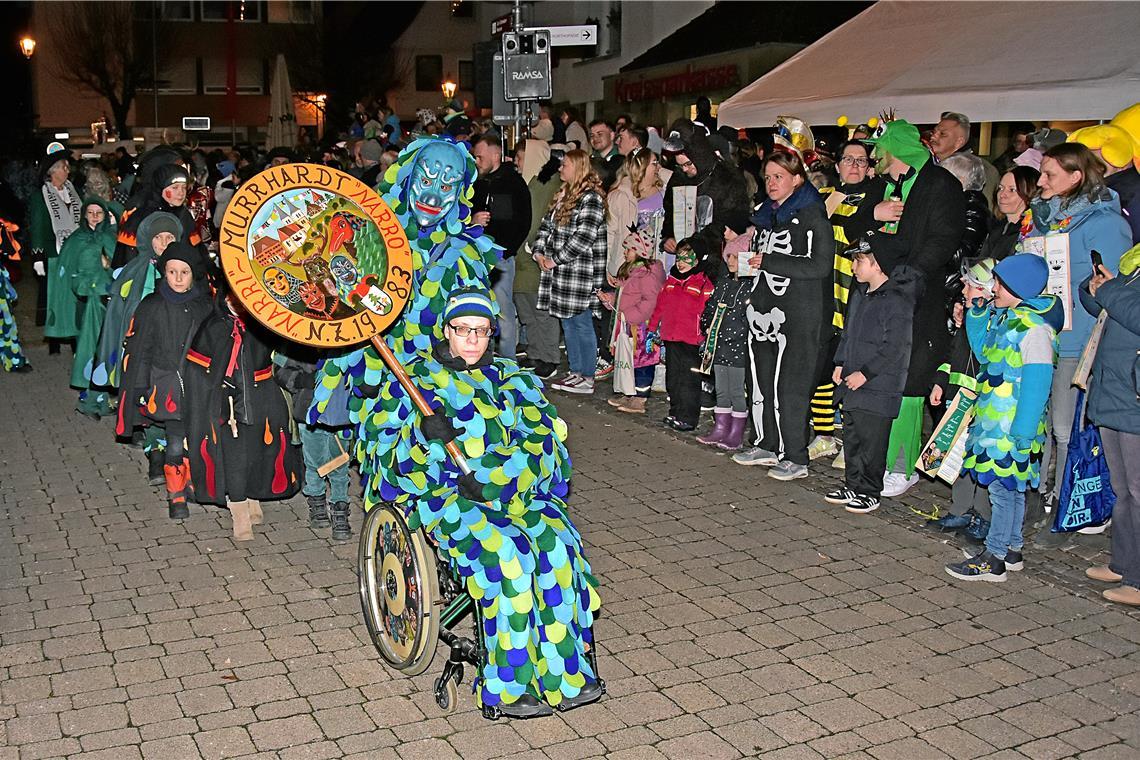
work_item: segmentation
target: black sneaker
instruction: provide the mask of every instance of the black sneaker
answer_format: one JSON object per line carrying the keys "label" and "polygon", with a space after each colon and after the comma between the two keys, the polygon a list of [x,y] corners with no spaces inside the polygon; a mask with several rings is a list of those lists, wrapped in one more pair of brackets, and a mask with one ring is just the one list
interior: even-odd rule
{"label": "black sneaker", "polygon": [[845,487],[841,487],[825,494],[824,499],[827,503],[841,505],[847,505],[858,495],[852,490]]}
{"label": "black sneaker", "polygon": [[845,507],[846,511],[857,514],[866,514],[874,511],[878,509],[880,505],[880,501],[877,497],[866,494],[857,494]]}
{"label": "black sneaker", "polygon": [[536,359],[533,363],[533,370],[535,375],[541,379],[545,380],[549,380],[557,373],[558,365]]}
{"label": "black sneaker", "polygon": [[[1024,561],[1022,552],[1016,550],[1008,549],[1004,562],[1007,571],[1022,571],[1024,568]],[[973,558],[976,552],[970,549],[963,549],[963,555],[968,559]]]}
{"label": "black sneaker", "polygon": [[995,557],[987,550],[983,550],[980,554],[967,559],[963,562],[948,564],[945,569],[948,574],[960,580],[973,581],[1002,582],[1007,580],[1006,567],[1004,561]]}
{"label": "black sneaker", "polygon": [[524,719],[549,716],[553,712],[549,705],[533,696],[525,693],[513,702],[508,704],[501,704],[497,707],[503,716],[518,719]]}

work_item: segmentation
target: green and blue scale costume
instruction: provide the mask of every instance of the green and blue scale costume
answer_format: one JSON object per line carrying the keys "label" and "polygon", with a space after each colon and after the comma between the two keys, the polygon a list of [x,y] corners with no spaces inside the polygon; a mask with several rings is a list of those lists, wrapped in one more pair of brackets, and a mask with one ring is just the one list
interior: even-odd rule
{"label": "green and blue scale costume", "polygon": [[[358,437],[353,451],[366,480],[365,509],[384,501],[401,504],[411,527],[430,531],[477,603],[487,656],[475,684],[482,705],[511,704],[526,692],[555,706],[596,678],[585,654],[599,597],[578,534],[567,515],[565,500],[571,464],[563,442],[567,429],[542,394],[539,380],[506,359],[462,372],[446,368],[431,353],[443,340],[441,318],[451,292],[467,287],[489,288],[489,273],[500,253],[489,238],[468,232],[475,167],[466,147],[438,137],[414,141],[386,172],[377,190],[397,215],[409,239],[414,260],[412,290],[407,308],[383,338],[434,408],[449,417],[461,433],[457,440],[490,501],[485,504],[464,499],[456,490],[459,473],[438,442],[427,442],[419,431],[415,407],[371,346],[325,362],[319,371],[309,421],[340,425],[346,417]],[[456,200],[437,223],[421,228],[413,209],[416,159],[424,148],[439,154],[445,144],[463,163],[463,185]]]}

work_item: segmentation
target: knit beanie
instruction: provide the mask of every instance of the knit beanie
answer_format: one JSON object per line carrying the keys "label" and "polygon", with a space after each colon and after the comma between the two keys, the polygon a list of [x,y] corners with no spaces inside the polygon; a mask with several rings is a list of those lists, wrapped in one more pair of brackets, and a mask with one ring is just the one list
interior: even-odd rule
{"label": "knit beanie", "polygon": [[159,272],[165,274],[166,266],[170,261],[183,261],[190,267],[195,280],[200,280],[205,274],[205,262],[202,255],[196,247],[182,241],[175,241],[170,244],[158,261]]}
{"label": "knit beanie", "polygon": [[1047,284],[1049,273],[1049,267],[1044,258],[1035,254],[1019,254],[1004,259],[994,267],[993,274],[1009,292],[1023,301],[1040,296]]}
{"label": "knit beanie", "polygon": [[152,244],[153,238],[162,232],[168,232],[175,236],[176,241],[184,236],[183,226],[178,217],[167,212],[156,211],[146,216],[137,227],[136,246],[140,253],[150,256],[154,255]]}
{"label": "knit beanie", "polygon": [[635,231],[627,234],[623,241],[623,249],[633,249],[636,257],[642,259],[650,259],[654,258],[654,253],[650,236],[643,231]]}
{"label": "knit beanie", "polygon": [[157,168],[154,174],[155,182],[155,186],[159,192],[164,189],[172,185],[180,183],[185,184],[189,184],[190,177],[186,170],[179,165],[175,164],[167,164]]}
{"label": "knit beanie", "polygon": [[995,261],[991,258],[986,258],[977,261],[968,266],[964,266],[962,274],[963,281],[975,287],[983,289],[992,293],[994,282],[994,273]]}
{"label": "knit beanie", "polygon": [[485,289],[472,287],[459,289],[453,292],[446,305],[443,316],[445,324],[455,318],[468,316],[488,318],[494,327],[496,321],[497,313],[497,306],[494,302],[490,291]]}

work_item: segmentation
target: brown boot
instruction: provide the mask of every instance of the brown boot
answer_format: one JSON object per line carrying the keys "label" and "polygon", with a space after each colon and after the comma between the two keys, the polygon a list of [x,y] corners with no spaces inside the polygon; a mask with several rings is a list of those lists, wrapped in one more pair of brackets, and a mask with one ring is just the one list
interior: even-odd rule
{"label": "brown boot", "polygon": [[261,525],[263,521],[263,512],[259,501],[254,499],[249,499],[249,508],[252,525]]}
{"label": "brown boot", "polygon": [[1109,566],[1095,566],[1086,569],[1085,573],[1087,577],[1093,580],[1109,583],[1119,583],[1122,579],[1121,575],[1112,571]]}
{"label": "brown boot", "polygon": [[1102,592],[1103,597],[1109,601],[1130,606],[1140,606],[1140,588],[1124,585],[1108,589]]}
{"label": "brown boot", "polygon": [[626,403],[618,408],[619,411],[633,414],[645,414],[646,399],[642,397],[633,396],[635,397],[626,397]]}
{"label": "brown boot", "polygon": [[243,500],[238,502],[228,501],[227,505],[231,513],[233,529],[233,535],[236,541],[247,541],[253,539],[253,535],[250,511],[249,500]]}

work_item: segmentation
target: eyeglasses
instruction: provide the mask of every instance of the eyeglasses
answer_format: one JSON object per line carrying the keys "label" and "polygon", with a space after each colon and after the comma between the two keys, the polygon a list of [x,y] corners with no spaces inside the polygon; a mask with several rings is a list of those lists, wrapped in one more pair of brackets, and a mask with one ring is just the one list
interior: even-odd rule
{"label": "eyeglasses", "polygon": [[679,169],[685,170],[691,166],[694,166],[692,161],[681,162],[680,160],[677,160],[677,165]]}
{"label": "eyeglasses", "polygon": [[494,327],[475,328],[467,326],[448,323],[448,327],[460,338],[465,338],[469,336],[473,333],[479,338],[484,339],[490,338],[494,333]]}
{"label": "eyeglasses", "polygon": [[840,161],[841,164],[852,165],[863,168],[867,167],[871,164],[867,158],[860,158],[849,156],[845,156]]}

